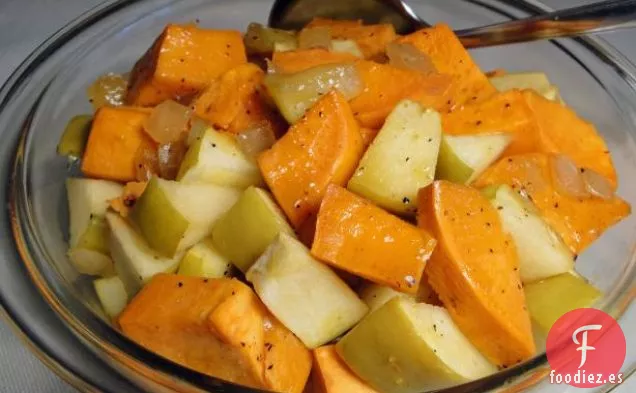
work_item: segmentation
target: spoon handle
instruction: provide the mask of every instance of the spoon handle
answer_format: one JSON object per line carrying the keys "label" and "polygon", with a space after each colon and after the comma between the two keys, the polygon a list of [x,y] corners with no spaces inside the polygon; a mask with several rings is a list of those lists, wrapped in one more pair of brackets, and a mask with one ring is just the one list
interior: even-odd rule
{"label": "spoon handle", "polygon": [[517,21],[511,21],[480,27],[461,30],[456,32],[466,47],[483,47],[511,43],[563,37],[567,37],[600,32],[604,32],[627,28],[636,27],[636,0],[611,0],[549,13]]}

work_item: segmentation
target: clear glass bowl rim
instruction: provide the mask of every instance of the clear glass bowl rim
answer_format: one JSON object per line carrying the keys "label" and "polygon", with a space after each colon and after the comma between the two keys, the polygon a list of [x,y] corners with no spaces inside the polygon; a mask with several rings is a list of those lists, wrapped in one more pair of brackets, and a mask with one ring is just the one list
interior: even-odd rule
{"label": "clear glass bowl rim", "polygon": [[[115,363],[120,369],[139,374],[156,385],[184,391],[198,391],[212,389],[231,392],[259,392],[255,390],[247,388],[192,371],[154,354],[129,340],[108,326],[119,338],[119,346],[104,340],[92,333],[82,321],[68,309],[55,290],[40,271],[30,251],[33,239],[29,239],[29,227],[24,225],[24,200],[26,194],[24,176],[25,171],[21,164],[25,136],[29,129],[25,127],[20,138],[12,168],[9,191],[9,214],[16,247],[32,281],[46,301],[69,329],[83,341],[88,347],[110,363]],[[3,115],[13,96],[20,93],[20,86],[29,80],[29,75],[47,60],[49,56],[88,27],[105,17],[143,0],[109,0],[84,13],[60,29],[41,44],[19,65],[0,89],[0,119]],[[486,391],[506,385],[512,388],[530,387],[542,380],[547,373],[547,360],[544,353],[522,364],[482,379],[439,391],[451,393]],[[576,39],[583,46],[612,67],[632,89],[636,92],[636,67],[623,55],[602,39],[594,37]],[[627,273],[601,307],[617,318],[623,314],[633,299],[636,253],[632,252]],[[64,365],[56,362],[42,353],[33,345],[27,345],[50,367],[70,383],[84,391],[88,390],[86,384],[71,376]],[[546,12],[552,10],[537,0],[518,1],[504,0],[500,2],[531,14]],[[94,316],[93,318],[106,326],[106,322]],[[10,319],[10,313],[3,310],[6,317]],[[23,339],[29,343],[28,335]],[[634,373],[634,366],[628,373]],[[486,6],[478,1],[474,2]],[[611,386],[606,391],[612,390]]]}

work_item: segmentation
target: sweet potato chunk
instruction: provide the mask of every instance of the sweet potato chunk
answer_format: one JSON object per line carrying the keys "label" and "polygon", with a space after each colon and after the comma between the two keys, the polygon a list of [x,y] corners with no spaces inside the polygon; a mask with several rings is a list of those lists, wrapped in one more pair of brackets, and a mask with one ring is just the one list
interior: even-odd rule
{"label": "sweet potato chunk", "polygon": [[385,24],[363,25],[360,21],[342,20],[337,20],[321,18],[315,18],[305,28],[324,27],[329,27],[332,39],[354,40],[357,43],[365,58],[369,59],[374,58],[384,53],[385,47],[397,37],[394,26],[390,24]]}
{"label": "sweet potato chunk", "polygon": [[453,76],[456,87],[456,94],[454,98],[454,105],[463,105],[464,103],[481,101],[496,93],[496,89],[491,85],[486,76],[480,69],[449,26],[445,24],[440,24],[424,29],[398,39],[398,43],[409,43],[413,45],[425,54],[429,56],[438,72]]}
{"label": "sweet potato chunk", "polygon": [[267,310],[250,288],[239,281],[231,279],[204,279],[196,277],[161,274],[154,277],[131,302],[119,317],[119,323],[124,334],[143,346],[182,365],[212,376],[252,387],[292,393],[301,393],[311,369],[311,355],[298,339],[280,324]]}
{"label": "sweet potato chunk", "polygon": [[248,63],[231,69],[209,85],[194,101],[192,105],[195,114],[201,118],[208,121],[217,128],[237,134],[253,125],[266,123],[270,124],[272,129],[278,126],[278,122],[273,110],[266,103],[262,95],[262,84],[265,73],[254,64]]}
{"label": "sweet potato chunk", "polygon": [[149,116],[147,111],[129,107],[102,107],[96,112],[82,160],[82,171],[86,176],[123,182],[135,181],[136,177],[135,161],[138,150],[146,145],[154,145],[153,141],[148,137],[143,128],[144,121]]}
{"label": "sweet potato chunk", "polygon": [[313,350],[314,366],[312,381],[314,385],[315,393],[376,393],[378,392],[369,386],[352,372],[336,352],[334,345],[328,345]]}
{"label": "sweet potato chunk", "polygon": [[516,364],[534,355],[535,349],[525,298],[518,270],[518,262],[513,243],[504,232],[496,210],[477,189],[444,181],[437,181],[430,186],[420,191],[418,217],[418,225],[431,231],[438,240],[438,245],[426,267],[429,282],[460,329],[483,354],[496,365],[509,366]]}
{"label": "sweet potato chunk", "polygon": [[330,185],[319,211],[314,241],[311,250],[313,256],[333,266],[380,284],[391,287],[401,292],[416,294],[426,262],[436,245],[436,241],[427,233],[393,216],[364,199],[336,185]]}
{"label": "sweet potato chunk", "polygon": [[127,104],[143,106],[153,106],[167,99],[178,99],[192,95],[203,89],[206,85],[226,71],[247,61],[241,33],[237,31],[207,30],[199,28],[194,25],[171,25],[167,26],[151,47],[135,65],[131,74],[126,100]]}
{"label": "sweet potato chunk", "polygon": [[310,68],[322,65],[348,63],[358,60],[358,58],[348,53],[338,52],[332,52],[325,49],[317,48],[311,49],[303,49],[281,52],[274,52],[272,59],[272,63],[276,71],[282,73],[294,73],[304,71]]}
{"label": "sweet potato chunk", "polygon": [[593,125],[580,118],[572,110],[558,102],[549,100],[529,90],[512,90],[496,94],[483,101],[465,106],[450,113],[443,114],[443,127],[445,132],[451,135],[465,135],[498,132],[507,132],[513,135],[513,140],[503,155],[512,155],[537,152],[565,154],[581,167],[592,169],[604,176],[615,186],[617,181],[616,174],[607,146]]}
{"label": "sweet potato chunk", "polygon": [[540,153],[534,153],[507,157],[502,159],[481,175],[475,182],[475,186],[480,187],[491,185],[506,184],[518,190],[523,190],[531,199],[543,218],[575,254],[579,254],[602,234],[607,229],[631,213],[631,208],[629,204],[617,196],[609,200],[598,198],[592,198],[580,199],[560,193],[553,182],[550,160],[550,154]]}
{"label": "sweet potato chunk", "polygon": [[426,75],[416,71],[406,70],[383,64],[367,61],[359,61],[355,65],[366,88],[355,98],[350,103],[352,111],[362,127],[380,129],[385,119],[398,103],[404,99],[412,99],[427,108],[431,108],[440,111],[445,111],[449,108],[448,103],[450,98],[452,78],[445,75],[437,74]]}
{"label": "sweet potato chunk", "polygon": [[362,154],[363,146],[359,128],[344,97],[338,92],[334,90],[325,95],[270,149],[262,153],[257,160],[266,182],[283,210],[294,227],[298,229],[308,217],[317,212],[327,187],[331,183],[343,185],[349,180]]}
{"label": "sweet potato chunk", "polygon": [[503,93],[496,94],[484,101],[465,106],[450,113],[442,114],[443,131],[451,135],[471,135],[485,133],[505,132],[513,135],[513,140],[503,154],[508,155],[532,151],[536,151],[539,130],[532,112],[526,103],[521,92],[513,90]]}
{"label": "sweet potato chunk", "polygon": [[606,177],[614,187],[617,183],[617,177],[607,145],[598,133],[594,125],[582,119],[571,109],[559,102],[549,100],[530,90],[525,90],[522,95],[533,114],[540,132],[538,141],[540,145],[539,151],[549,153],[562,153],[571,158],[578,166],[591,169]]}

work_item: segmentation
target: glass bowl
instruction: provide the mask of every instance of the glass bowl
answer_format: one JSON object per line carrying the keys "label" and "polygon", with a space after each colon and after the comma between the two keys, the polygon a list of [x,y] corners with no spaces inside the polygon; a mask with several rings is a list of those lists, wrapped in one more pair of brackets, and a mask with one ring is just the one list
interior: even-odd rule
{"label": "glass bowl", "polygon": [[[109,72],[127,72],[167,23],[200,21],[202,27],[244,30],[250,21],[265,22],[271,5],[271,1],[259,0],[121,0],[104,3],[63,28],[43,44],[22,64],[0,91],[0,129],[5,142],[0,144],[4,182],[0,185],[7,196],[9,210],[2,212],[13,233],[15,253],[5,255],[5,264],[22,264],[45,301],[84,346],[113,368],[115,373],[145,390],[176,391],[250,392],[254,391],[188,370],[146,350],[127,339],[109,324],[99,307],[89,279],[77,274],[66,258],[67,208],[64,181],[76,168],[69,168],[66,159],[56,156],[56,144],[67,121],[74,115],[92,111],[84,91],[97,76]],[[627,181],[636,167],[636,67],[600,38],[521,44],[475,51],[474,55],[483,69],[544,70],[559,87],[566,102],[580,114],[594,123],[607,141],[621,180],[618,194],[632,203],[636,203],[636,183]],[[632,215],[610,230],[578,259],[576,269],[606,294],[596,306],[619,318],[624,314],[634,296],[635,265],[633,248],[636,238],[636,215]],[[445,21],[457,28],[476,26],[544,11],[546,7],[535,1],[468,1],[434,2],[421,0],[410,2],[414,10],[430,22]],[[542,380],[547,372],[546,356],[542,354],[524,363],[483,379],[448,389],[444,392],[527,391],[550,388]],[[634,354],[629,351],[625,366],[627,375],[634,369]],[[632,335],[636,328],[632,319],[625,332]],[[2,296],[3,302],[9,301],[19,305],[19,300]]]}

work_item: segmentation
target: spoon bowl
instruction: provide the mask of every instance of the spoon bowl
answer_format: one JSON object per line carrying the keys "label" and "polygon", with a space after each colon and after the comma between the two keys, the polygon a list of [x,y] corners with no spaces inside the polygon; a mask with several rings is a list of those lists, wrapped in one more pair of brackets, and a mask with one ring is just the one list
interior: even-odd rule
{"label": "spoon bowl", "polygon": [[[523,19],[456,31],[464,46],[471,48],[574,36],[636,27],[636,0],[609,0],[557,11]],[[315,17],[321,17],[337,19],[360,19],[369,24],[380,23],[388,23],[394,25],[398,33],[405,34],[431,26],[414,12],[410,6],[401,0],[277,0],[271,10],[269,18],[269,26],[285,29],[299,29]]]}

